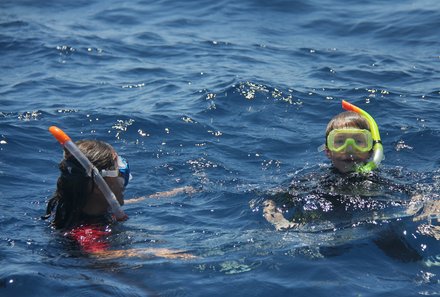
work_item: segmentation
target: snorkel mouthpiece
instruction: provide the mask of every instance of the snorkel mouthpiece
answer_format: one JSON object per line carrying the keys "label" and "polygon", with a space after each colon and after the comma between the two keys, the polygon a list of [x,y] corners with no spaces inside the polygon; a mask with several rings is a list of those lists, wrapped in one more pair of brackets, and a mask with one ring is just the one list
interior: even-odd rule
{"label": "snorkel mouthpiece", "polygon": [[384,158],[383,147],[381,141],[378,125],[375,121],[372,116],[362,109],[342,99],[342,108],[348,111],[352,111],[357,113],[364,117],[368,121],[370,128],[373,141],[374,145],[373,146],[373,155],[370,161],[363,165],[358,167],[355,171],[362,173],[367,173],[375,169],[379,166],[381,162]]}
{"label": "snorkel mouthpiece", "polygon": [[85,169],[88,176],[93,176],[95,182],[103,194],[107,201],[115,218],[120,221],[127,219],[128,217],[124,212],[121,207],[114,194],[109,187],[97,169],[64,131],[55,126],[51,126],[49,130],[55,138],[59,141],[61,145],[69,151],[78,161],[83,167]]}

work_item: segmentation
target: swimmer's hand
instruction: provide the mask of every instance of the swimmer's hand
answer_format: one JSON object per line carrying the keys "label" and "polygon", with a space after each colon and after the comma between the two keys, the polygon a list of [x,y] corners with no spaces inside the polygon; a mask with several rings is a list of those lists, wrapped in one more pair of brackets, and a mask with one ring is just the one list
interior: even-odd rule
{"label": "swimmer's hand", "polygon": [[127,214],[124,213],[124,216],[120,217],[121,218],[116,218],[116,216],[112,215],[113,220],[116,221],[125,221],[129,219],[127,218],[129,218]]}
{"label": "swimmer's hand", "polygon": [[197,190],[191,186],[184,186],[186,187],[181,187],[173,189],[169,191],[159,192],[146,196],[142,196],[142,197],[125,200],[125,204],[137,203],[138,202],[148,199],[155,199],[171,197],[180,194],[184,193],[187,194],[192,194],[197,192]]}
{"label": "swimmer's hand", "polygon": [[417,228],[419,233],[425,235],[435,238],[436,240],[440,240],[440,226],[437,226],[429,224],[420,224]]}
{"label": "swimmer's hand", "polygon": [[413,221],[420,221],[424,220],[435,219],[439,220],[440,218],[440,201],[436,200],[432,200],[428,201],[425,201],[422,206],[419,210],[418,214],[413,217]]}
{"label": "swimmer's hand", "polygon": [[301,227],[303,225],[293,222],[291,222],[284,218],[284,217],[281,211],[277,209],[275,202],[271,200],[264,201],[263,217],[274,226],[277,231],[282,231],[288,229]]}

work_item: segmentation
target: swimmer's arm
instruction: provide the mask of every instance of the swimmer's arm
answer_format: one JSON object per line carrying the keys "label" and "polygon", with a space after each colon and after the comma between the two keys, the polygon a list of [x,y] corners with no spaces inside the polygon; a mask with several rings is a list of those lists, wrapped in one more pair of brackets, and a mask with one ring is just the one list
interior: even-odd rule
{"label": "swimmer's arm", "polygon": [[267,221],[273,225],[277,231],[281,231],[287,229],[296,228],[298,228],[302,225],[297,223],[289,221],[284,217],[282,212],[276,207],[276,203],[272,200],[266,200],[264,203],[263,215]]}
{"label": "swimmer's arm", "polygon": [[418,221],[430,219],[437,219],[437,222],[440,218],[440,200],[428,200],[428,198],[422,195],[416,195],[411,198],[410,204],[408,208],[407,213],[411,215],[416,215],[413,217],[413,221]]}
{"label": "swimmer's arm", "polygon": [[185,252],[181,250],[175,250],[164,248],[141,248],[139,249],[115,250],[110,250],[94,252],[91,254],[94,256],[101,259],[112,259],[132,257],[145,258],[159,257],[163,258],[188,260],[196,258],[196,256]]}
{"label": "swimmer's arm", "polygon": [[159,192],[146,196],[125,200],[125,204],[137,203],[138,202],[148,199],[155,199],[171,197],[182,193],[191,194],[195,193],[196,191],[197,190],[190,186],[184,186],[186,187],[181,187],[173,189],[169,191]]}

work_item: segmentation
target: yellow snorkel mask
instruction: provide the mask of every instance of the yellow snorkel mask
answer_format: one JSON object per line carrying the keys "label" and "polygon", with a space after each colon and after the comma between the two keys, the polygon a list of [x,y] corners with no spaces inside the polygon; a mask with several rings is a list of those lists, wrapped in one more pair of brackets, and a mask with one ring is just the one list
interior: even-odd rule
{"label": "yellow snorkel mask", "polygon": [[[368,122],[370,127],[371,137],[371,143],[373,150],[373,154],[370,160],[365,164],[357,167],[356,171],[363,173],[369,172],[375,169],[379,166],[381,162],[384,158],[383,148],[379,132],[378,126],[374,119],[365,111],[358,107],[342,99],[342,108],[348,111],[352,111],[357,113],[364,117]],[[344,144],[340,146],[341,150],[348,145],[352,145],[354,148],[367,151],[371,150],[370,144],[366,145],[369,140],[365,139],[365,146],[362,139],[358,137],[357,142],[354,138],[346,137]],[[351,130],[361,130],[359,129],[344,129],[348,131]],[[370,149],[367,150],[368,146]]]}
{"label": "yellow snorkel mask", "polygon": [[357,151],[364,153],[371,151],[373,147],[373,141],[372,136],[370,131],[365,129],[349,128],[350,129],[345,128],[343,129],[334,129],[328,134],[326,143],[329,150],[336,153],[343,152],[347,151],[349,149]]}

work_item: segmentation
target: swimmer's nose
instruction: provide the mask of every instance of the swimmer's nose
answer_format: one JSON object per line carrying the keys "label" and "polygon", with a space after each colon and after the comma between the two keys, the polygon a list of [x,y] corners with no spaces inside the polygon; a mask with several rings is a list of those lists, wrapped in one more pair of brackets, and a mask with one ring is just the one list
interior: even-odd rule
{"label": "swimmer's nose", "polygon": [[351,153],[355,152],[354,151],[354,149],[352,145],[348,145],[346,149],[346,152]]}

